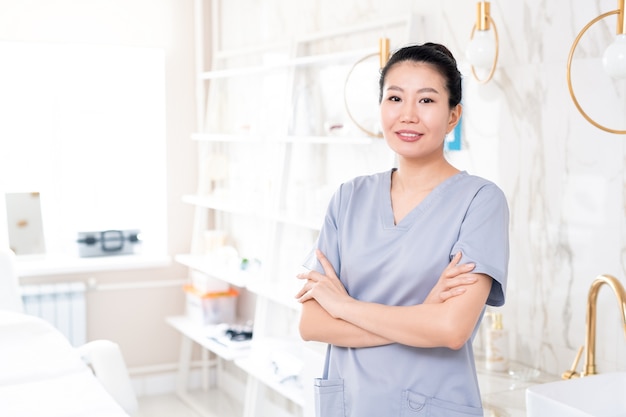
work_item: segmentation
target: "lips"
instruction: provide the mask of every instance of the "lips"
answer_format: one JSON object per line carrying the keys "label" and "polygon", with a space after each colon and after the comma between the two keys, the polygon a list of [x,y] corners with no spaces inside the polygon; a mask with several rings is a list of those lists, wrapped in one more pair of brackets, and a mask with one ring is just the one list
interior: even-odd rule
{"label": "lips", "polygon": [[403,130],[401,130],[396,132],[397,137],[401,140],[407,142],[414,142],[419,140],[423,135],[423,134],[413,131]]}

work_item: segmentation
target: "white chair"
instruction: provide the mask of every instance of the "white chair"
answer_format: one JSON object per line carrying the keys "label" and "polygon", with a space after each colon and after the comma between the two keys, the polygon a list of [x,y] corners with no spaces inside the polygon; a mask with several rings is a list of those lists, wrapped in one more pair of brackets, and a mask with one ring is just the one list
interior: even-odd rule
{"label": "white chair", "polygon": [[85,362],[90,366],[96,377],[108,392],[126,412],[132,416],[138,411],[138,404],[126,366],[123,356],[119,347],[116,343],[106,340],[96,340],[87,343],[77,348]]}
{"label": "white chair", "polygon": [[17,273],[15,254],[9,248],[0,248],[0,310],[8,310],[21,313],[23,312],[23,307],[19,285],[19,279]]}

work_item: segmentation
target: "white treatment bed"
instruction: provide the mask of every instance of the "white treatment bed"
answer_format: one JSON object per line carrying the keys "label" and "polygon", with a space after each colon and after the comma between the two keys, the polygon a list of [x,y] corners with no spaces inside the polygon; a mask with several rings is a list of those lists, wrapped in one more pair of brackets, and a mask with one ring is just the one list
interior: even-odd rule
{"label": "white treatment bed", "polygon": [[130,417],[137,409],[137,403],[119,347],[113,342],[101,340],[88,343],[78,348],[73,347],[63,334],[44,320],[21,312],[21,300],[9,297],[8,293],[16,289],[12,254],[0,250],[0,417]]}
{"label": "white treatment bed", "polygon": [[15,417],[128,417],[129,415],[107,390],[82,357],[83,350],[75,349],[62,334],[46,322],[38,318],[19,313],[0,310],[0,416]]}

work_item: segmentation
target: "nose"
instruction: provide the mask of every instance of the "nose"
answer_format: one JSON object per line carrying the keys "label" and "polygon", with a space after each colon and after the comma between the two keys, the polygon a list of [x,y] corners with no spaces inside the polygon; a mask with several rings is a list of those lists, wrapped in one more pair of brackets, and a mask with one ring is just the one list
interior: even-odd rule
{"label": "nose", "polygon": [[408,123],[417,123],[419,120],[418,114],[417,107],[412,101],[403,101],[401,112],[401,121]]}

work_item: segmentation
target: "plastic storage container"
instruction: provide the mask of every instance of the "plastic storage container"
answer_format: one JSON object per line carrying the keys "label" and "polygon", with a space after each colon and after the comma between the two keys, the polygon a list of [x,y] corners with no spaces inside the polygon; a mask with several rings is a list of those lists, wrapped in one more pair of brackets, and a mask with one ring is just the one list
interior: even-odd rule
{"label": "plastic storage container", "polygon": [[189,318],[197,324],[204,325],[226,323],[231,324],[236,321],[236,301],[239,294],[238,291],[232,288],[226,291],[218,292],[202,292],[191,285],[187,285],[183,288],[186,294],[186,311]]}

